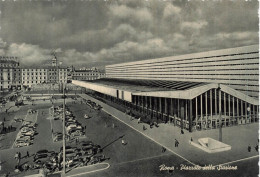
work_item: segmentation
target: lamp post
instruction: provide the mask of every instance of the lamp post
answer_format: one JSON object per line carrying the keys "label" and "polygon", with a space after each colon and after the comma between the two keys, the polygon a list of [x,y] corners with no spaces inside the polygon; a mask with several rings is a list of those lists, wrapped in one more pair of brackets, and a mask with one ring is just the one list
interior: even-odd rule
{"label": "lamp post", "polygon": [[222,108],[221,101],[221,97],[222,99],[221,94],[221,89],[219,84],[217,91],[218,89],[219,95],[219,141],[222,142],[222,109],[221,106]]}
{"label": "lamp post", "polygon": [[65,135],[66,137],[65,132],[65,84],[63,81],[63,100],[64,98],[63,103],[63,166],[62,177],[63,177],[67,176],[65,175],[66,171],[66,162],[65,157],[66,159],[65,150],[66,142]]}

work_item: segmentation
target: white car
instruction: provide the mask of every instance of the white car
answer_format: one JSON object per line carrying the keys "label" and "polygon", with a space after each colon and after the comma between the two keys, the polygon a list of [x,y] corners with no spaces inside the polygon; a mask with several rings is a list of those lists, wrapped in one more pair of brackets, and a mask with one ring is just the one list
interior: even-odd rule
{"label": "white car", "polygon": [[25,132],[22,132],[23,135],[33,136],[35,133],[34,131],[29,131]]}
{"label": "white car", "polygon": [[31,144],[27,142],[16,142],[15,145],[16,147],[20,147],[29,146]]}
{"label": "white car", "polygon": [[90,115],[89,117],[86,113],[84,116],[85,119],[89,119],[90,117]]}

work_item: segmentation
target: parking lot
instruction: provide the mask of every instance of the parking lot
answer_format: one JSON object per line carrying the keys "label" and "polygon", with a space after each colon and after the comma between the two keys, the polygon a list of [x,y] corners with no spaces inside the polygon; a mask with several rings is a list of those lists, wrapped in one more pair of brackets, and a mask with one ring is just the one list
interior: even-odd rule
{"label": "parking lot", "polygon": [[[74,123],[83,132],[82,136],[79,136],[78,141],[74,138],[67,139],[67,151],[68,155],[74,158],[67,158],[67,166],[68,174],[73,173],[82,173],[83,177],[85,173],[89,176],[142,176],[142,174],[148,174],[148,176],[171,176],[174,172],[164,171],[160,171],[159,166],[164,164],[169,166],[190,165],[187,161],[175,155],[169,151],[163,152],[162,147],[116,119],[102,110],[97,104],[91,103],[87,100],[77,98],[77,100],[71,99],[66,99],[66,119]],[[48,101],[37,102],[34,106],[30,104],[23,106],[13,115],[9,115],[8,121],[12,122],[17,130],[6,134],[1,142],[10,142],[8,147],[0,151],[2,169],[0,175],[10,172],[12,175],[21,176],[36,172],[33,170],[15,173],[15,167],[18,163],[14,159],[14,155],[20,151],[21,157],[19,164],[24,167],[26,163],[31,167],[38,168],[37,165],[47,161],[44,167],[53,170],[57,176],[57,171],[61,169],[58,163],[62,158],[60,152],[62,145],[62,140],[55,141],[55,133],[62,132],[62,116],[54,120],[54,112],[52,108],[56,108],[56,112],[62,112],[62,99],[56,99],[53,104]],[[37,123],[36,129],[37,135],[35,136],[31,145],[18,148],[12,147],[20,129],[23,123],[14,121],[14,118],[19,118]],[[91,173],[92,167],[89,165],[101,162],[103,165],[100,170],[93,167],[95,172]],[[202,172],[185,171],[185,174],[196,174],[200,176]],[[214,172],[207,172],[206,175],[214,176]],[[181,175],[184,174],[180,171],[175,171],[174,173]],[[32,114],[28,113],[28,110],[37,110]],[[250,166],[251,170],[255,170],[258,167]],[[249,168],[244,162],[241,166]],[[79,171],[75,171],[75,168],[80,166]],[[229,171],[221,173],[225,175]],[[27,157],[27,150],[30,155]],[[54,166],[59,168],[52,169]],[[91,159],[92,155],[96,157]],[[241,172],[242,168],[237,171]]]}

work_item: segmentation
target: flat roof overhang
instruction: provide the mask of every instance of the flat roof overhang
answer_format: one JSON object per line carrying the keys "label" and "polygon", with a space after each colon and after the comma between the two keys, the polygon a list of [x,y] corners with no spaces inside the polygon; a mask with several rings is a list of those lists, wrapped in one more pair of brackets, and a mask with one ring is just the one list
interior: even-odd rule
{"label": "flat roof overhang", "polygon": [[212,83],[199,85],[185,90],[173,90],[171,89],[151,87],[137,86],[128,87],[124,85],[120,86],[121,85],[108,85],[100,83],[81,81],[76,80],[72,80],[72,83],[76,85],[96,91],[101,93],[120,98],[121,99],[132,102],[132,95],[142,96],[157,97],[172,98],[181,99],[185,99],[190,100],[204,93],[209,90],[214,89],[220,88],[221,90],[222,91],[235,97],[248,103],[255,105],[259,105],[259,101],[255,99],[225,85]]}

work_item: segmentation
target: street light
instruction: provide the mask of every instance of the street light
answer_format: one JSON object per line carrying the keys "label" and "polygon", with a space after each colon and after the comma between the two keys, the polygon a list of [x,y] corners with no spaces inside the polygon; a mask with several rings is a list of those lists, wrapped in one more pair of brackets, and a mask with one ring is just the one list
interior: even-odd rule
{"label": "street light", "polygon": [[222,142],[222,110],[221,106],[222,108],[221,101],[221,90],[220,85],[218,85],[218,89],[217,89],[219,93],[219,103],[220,101],[219,106],[219,141]]}
{"label": "street light", "polygon": [[66,156],[65,153],[66,140],[65,137],[65,84],[63,81],[63,100],[64,98],[63,103],[63,169],[62,176],[65,177],[66,175],[65,176],[66,170],[66,165],[65,161],[66,163],[65,156]]}

